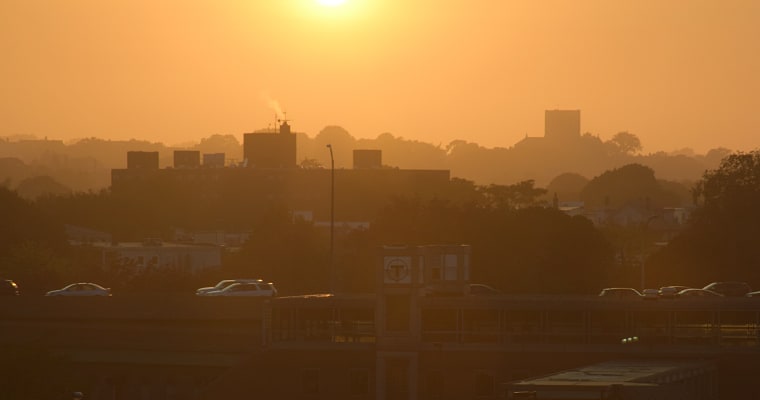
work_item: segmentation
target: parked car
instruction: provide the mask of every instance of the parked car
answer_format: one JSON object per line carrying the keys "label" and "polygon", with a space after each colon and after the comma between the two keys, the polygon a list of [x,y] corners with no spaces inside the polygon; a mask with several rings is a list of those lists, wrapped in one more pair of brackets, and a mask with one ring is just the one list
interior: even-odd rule
{"label": "parked car", "polygon": [[747,283],[743,282],[733,281],[727,281],[725,282],[714,282],[707,285],[702,289],[710,290],[721,294],[728,297],[741,297],[752,291],[751,287]]}
{"label": "parked car", "polygon": [[5,280],[0,280],[0,295],[16,295],[14,296],[21,295],[17,284],[13,280],[7,279],[3,279]]}
{"label": "parked car", "polygon": [[223,296],[246,297],[272,297],[277,296],[277,290],[273,284],[274,283],[252,282],[245,283],[237,282],[238,283],[233,283],[223,289],[215,291],[206,292],[200,296]]}
{"label": "parked car", "polygon": [[599,297],[608,297],[613,298],[626,299],[641,298],[642,294],[637,290],[633,288],[605,288],[600,292]]}
{"label": "parked car", "polygon": [[760,299],[760,291],[752,291],[754,292],[750,292],[745,295],[747,297],[756,298]]}
{"label": "parked car", "polygon": [[85,282],[81,283],[74,283],[66,286],[60,289],[48,291],[44,296],[100,296],[107,297],[112,295],[110,287],[109,289],[94,283]]}
{"label": "parked car", "polygon": [[706,289],[688,288],[690,289],[685,289],[678,293],[677,296],[679,298],[710,298],[714,299],[724,297],[723,295],[714,291]]}
{"label": "parked car", "polygon": [[669,299],[675,298],[678,293],[683,290],[691,288],[687,286],[673,285],[671,286],[661,287],[659,291],[659,297]]}
{"label": "parked car", "polygon": [[642,297],[646,300],[655,300],[659,299],[660,295],[660,291],[657,289],[645,289],[640,293],[642,293]]}
{"label": "parked car", "polygon": [[214,286],[210,287],[203,287],[196,290],[196,295],[203,295],[209,292],[221,290],[235,283],[251,283],[264,282],[260,279],[226,279],[219,282]]}

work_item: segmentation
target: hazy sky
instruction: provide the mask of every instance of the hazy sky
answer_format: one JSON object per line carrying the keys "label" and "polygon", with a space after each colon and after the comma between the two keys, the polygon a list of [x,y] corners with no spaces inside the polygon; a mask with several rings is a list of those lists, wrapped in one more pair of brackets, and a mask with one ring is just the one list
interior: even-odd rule
{"label": "hazy sky", "polygon": [[690,147],[699,152],[721,146],[736,150],[757,149],[760,135],[760,0],[699,0],[350,0],[333,9],[305,0],[1,0],[0,11],[0,136],[27,134],[63,140],[92,136],[110,139],[143,139],[171,144],[192,141],[218,133],[238,135],[272,125],[276,106],[287,112],[294,130],[313,136],[327,125],[343,125],[354,137],[374,138],[382,132],[436,144],[462,139],[490,147],[510,147],[525,136],[542,136],[545,109],[581,109],[582,129],[606,140],[621,130],[639,135],[646,152]]}

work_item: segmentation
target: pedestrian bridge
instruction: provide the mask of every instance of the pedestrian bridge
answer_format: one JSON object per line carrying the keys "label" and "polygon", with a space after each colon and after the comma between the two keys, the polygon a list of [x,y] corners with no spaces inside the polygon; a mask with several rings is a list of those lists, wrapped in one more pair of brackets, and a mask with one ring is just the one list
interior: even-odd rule
{"label": "pedestrian bridge", "polygon": [[408,323],[408,336],[377,326],[375,296],[303,296],[274,299],[270,304],[265,323],[265,339],[271,346],[286,347],[300,344],[377,345],[389,337],[405,337],[399,343],[425,347],[489,347],[503,351],[527,351],[531,349],[580,351],[658,351],[696,353],[732,352],[745,353],[760,352],[760,300],[748,298],[724,298],[717,301],[705,300],[629,300],[602,298],[595,296],[511,296],[481,297],[473,296],[421,298],[418,303],[419,312],[410,312],[407,318],[419,320]]}

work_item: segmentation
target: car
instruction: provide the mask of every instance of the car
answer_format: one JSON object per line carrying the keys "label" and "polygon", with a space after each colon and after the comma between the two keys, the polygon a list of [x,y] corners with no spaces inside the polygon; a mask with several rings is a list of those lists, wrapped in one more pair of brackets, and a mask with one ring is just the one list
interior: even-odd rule
{"label": "car", "polygon": [[687,286],[675,285],[670,286],[664,286],[659,289],[659,295],[661,298],[670,299],[675,298],[678,293],[683,290],[691,288]]}
{"label": "car", "polygon": [[756,298],[760,299],[760,291],[753,291],[746,294],[745,297]]}
{"label": "car", "polygon": [[5,280],[0,280],[0,295],[11,295],[16,296],[20,295],[20,292],[17,283],[12,280],[8,279],[3,279]]}
{"label": "car", "polygon": [[623,299],[628,299],[641,298],[642,294],[637,290],[633,288],[625,288],[616,287],[612,288],[605,288],[599,293],[599,297],[605,297]]}
{"label": "car", "polygon": [[200,296],[208,296],[212,297],[217,296],[242,297],[275,297],[278,293],[276,288],[273,283],[255,282],[236,282],[238,283],[233,283],[223,289],[204,293]]}
{"label": "car", "polygon": [[488,285],[482,284],[469,284],[469,294],[477,296],[487,296],[500,295],[504,293]]}
{"label": "car", "polygon": [[709,298],[714,299],[724,297],[723,295],[714,291],[706,289],[688,288],[690,289],[685,289],[678,293],[677,296],[679,298]]}
{"label": "car", "polygon": [[44,296],[61,296],[78,297],[89,296],[108,297],[112,296],[110,287],[109,289],[95,283],[87,282],[81,282],[79,283],[74,283],[66,286],[60,289],[48,291]]}
{"label": "car", "polygon": [[707,285],[702,289],[710,290],[721,294],[727,297],[741,297],[752,291],[751,287],[747,283],[743,282],[733,281],[726,281],[724,282],[714,282]]}
{"label": "car", "polygon": [[226,279],[219,282],[214,286],[210,287],[203,287],[196,290],[196,295],[203,295],[209,292],[221,290],[232,284],[237,283],[249,283],[264,282],[260,279]]}
{"label": "car", "polygon": [[660,293],[659,289],[644,289],[641,293],[643,298],[646,300],[656,300],[660,297]]}

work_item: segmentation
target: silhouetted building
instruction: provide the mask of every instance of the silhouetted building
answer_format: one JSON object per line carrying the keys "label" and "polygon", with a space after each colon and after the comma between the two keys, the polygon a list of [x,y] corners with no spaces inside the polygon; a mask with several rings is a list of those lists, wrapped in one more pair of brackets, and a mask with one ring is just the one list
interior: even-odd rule
{"label": "silhouetted building", "polygon": [[382,155],[381,150],[358,149],[353,151],[353,169],[363,169],[382,168]]}
{"label": "silhouetted building", "polygon": [[200,152],[192,150],[175,150],[174,153],[174,168],[196,168],[200,167]]}
{"label": "silhouetted building", "polygon": [[544,137],[548,139],[557,140],[563,140],[576,139],[580,138],[580,110],[545,110],[545,132]]}
{"label": "silhouetted building", "polygon": [[211,154],[203,154],[203,166],[209,168],[216,168],[225,166],[225,153],[213,153]]}
{"label": "silhouetted building", "polygon": [[[354,169],[298,168],[296,164],[296,138],[287,122],[282,122],[278,132],[260,132],[245,134],[244,149],[247,167],[199,168],[199,151],[175,151],[175,168],[158,169],[158,152],[150,153],[150,161],[145,152],[129,152],[130,168],[111,170],[111,189],[114,194],[128,199],[141,199],[150,195],[152,206],[173,208],[175,203],[205,211],[204,224],[213,219],[230,221],[234,218],[227,212],[235,208],[253,212],[268,209],[273,203],[292,211],[308,212],[316,222],[329,220],[331,185],[333,175],[336,189],[335,214],[339,222],[353,221],[359,224],[372,219],[378,210],[394,197],[405,196],[429,199],[445,196],[450,189],[450,170],[416,170],[392,168],[381,168],[381,150],[359,150],[355,152]],[[224,166],[224,154],[204,155],[204,166]],[[204,229],[219,227],[199,226]],[[150,162],[151,168],[142,167]]]}
{"label": "silhouetted building", "polygon": [[127,154],[127,169],[131,170],[136,169],[140,169],[159,170],[159,153],[156,151],[151,152],[141,151],[128,151]]}
{"label": "silhouetted building", "polygon": [[244,134],[244,158],[247,162],[247,167],[262,168],[295,168],[297,164],[296,161],[296,135],[291,132],[290,126],[287,121],[283,121],[279,128],[279,131],[264,131]]}

